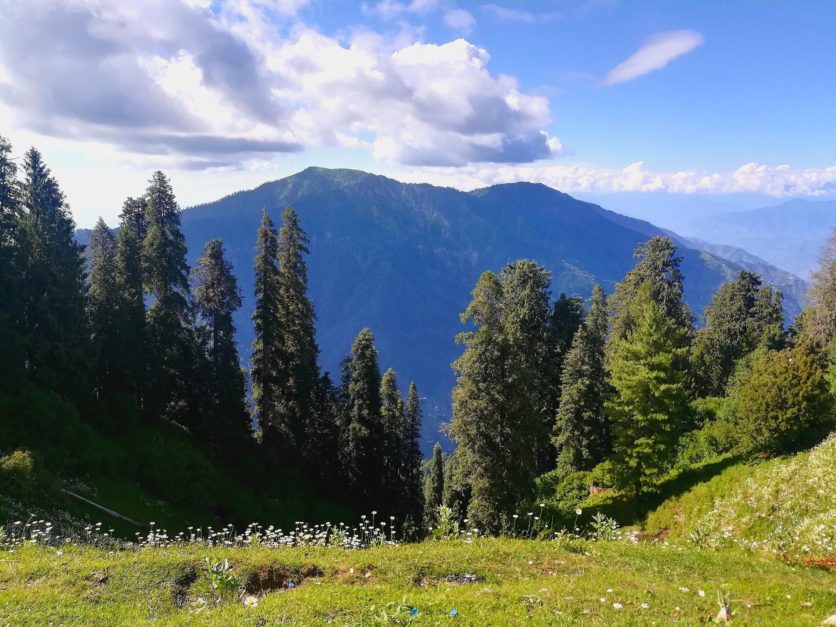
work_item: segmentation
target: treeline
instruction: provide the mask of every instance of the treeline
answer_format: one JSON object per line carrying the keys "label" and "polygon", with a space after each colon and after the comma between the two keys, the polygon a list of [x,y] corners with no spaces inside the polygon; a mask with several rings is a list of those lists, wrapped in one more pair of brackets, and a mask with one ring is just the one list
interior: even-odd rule
{"label": "treeline", "polygon": [[[293,209],[285,208],[278,232],[266,211],[254,239],[257,304],[252,316],[255,332],[250,371],[243,370],[234,337],[233,313],[242,306],[241,294],[221,240],[208,241],[193,269],[188,266],[178,204],[168,178],[156,171],[142,196],[125,200],[116,236],[100,218],[85,249],[75,241],[75,226],[63,193],[36,148],[27,151],[18,167],[7,141],[0,137],[0,383],[7,391],[29,384],[74,402],[85,415],[107,413],[117,422],[133,414],[145,422],[164,420],[182,426],[213,455],[231,462],[243,455],[261,457],[266,474],[273,468],[296,468],[313,484],[358,513],[373,507],[419,526],[423,507],[419,443],[421,410],[416,384],[411,382],[404,402],[394,370],[381,375],[371,330],[361,330],[343,364],[339,384],[319,368],[314,309],[307,293],[307,238]],[[247,395],[248,376],[252,383],[252,404]]]}
{"label": "treeline", "polygon": [[833,391],[836,380],[836,238],[831,244],[814,279],[809,308],[785,331],[781,294],[747,270],[719,288],[705,311],[699,329],[683,298],[683,279],[677,250],[669,239],[657,236],[638,247],[635,266],[608,296],[596,285],[587,309],[580,298],[562,295],[551,303],[549,272],[532,261],[511,262],[498,274],[484,272],[461,319],[472,328],[458,336],[465,349],[453,366],[458,381],[453,392],[450,432],[458,447],[445,461],[437,447],[426,484],[427,523],[431,525],[441,504],[480,529],[498,531],[513,524],[513,515],[533,508],[541,499],[598,486],[635,494],[654,491],[672,470],[729,453],[743,458],[793,452],[816,444],[834,428]]}

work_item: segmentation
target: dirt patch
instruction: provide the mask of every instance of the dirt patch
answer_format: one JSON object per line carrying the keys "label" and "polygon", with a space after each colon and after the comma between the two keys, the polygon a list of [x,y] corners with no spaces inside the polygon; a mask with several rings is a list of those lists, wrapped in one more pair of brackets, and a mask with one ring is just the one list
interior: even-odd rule
{"label": "dirt patch", "polygon": [[460,585],[472,584],[484,582],[485,578],[474,573],[454,573],[440,576],[428,574],[423,568],[419,568],[412,578],[412,584],[421,587],[430,585],[434,585],[440,582],[446,582],[451,584]]}
{"label": "dirt patch", "polygon": [[98,585],[102,585],[107,583],[109,579],[109,576],[101,572],[95,572],[90,574],[87,578],[87,580],[92,582]]}
{"label": "dirt patch", "polygon": [[302,567],[278,565],[265,565],[258,568],[247,577],[245,588],[249,594],[261,594],[282,589],[292,589],[301,584],[307,578],[321,577],[323,573],[319,567],[312,565]]}
{"label": "dirt patch", "polygon": [[196,569],[192,566],[174,578],[172,588],[172,598],[176,607],[181,608],[185,606],[189,601],[189,589],[198,580],[198,575]]}
{"label": "dirt patch", "polygon": [[804,560],[804,564],[809,567],[817,568],[833,572],[836,572],[836,557],[829,557],[831,558],[817,559],[808,559]]}

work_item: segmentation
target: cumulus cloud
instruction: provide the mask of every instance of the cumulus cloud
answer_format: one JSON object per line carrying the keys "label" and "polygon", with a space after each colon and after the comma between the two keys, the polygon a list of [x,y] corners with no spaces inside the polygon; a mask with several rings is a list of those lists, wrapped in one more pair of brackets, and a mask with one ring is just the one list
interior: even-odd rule
{"label": "cumulus cloud", "polygon": [[[525,162],[550,156],[561,150],[560,140],[545,133],[551,121],[548,99],[522,92],[512,77],[490,73],[488,52],[462,39],[442,44],[426,44],[407,31],[388,38],[367,30],[356,30],[344,39],[328,36],[304,24],[297,13],[306,0],[150,0],[131,4],[116,0],[32,0],[0,5],[0,101],[15,112],[17,124],[46,135],[108,142],[130,151],[182,157],[192,169],[205,160],[208,167],[316,147],[338,146],[369,149],[375,157],[409,165],[459,165],[476,162]],[[382,12],[422,12],[436,7],[435,0],[387,1],[375,5]],[[453,9],[446,13],[449,26],[462,30],[473,27],[470,13]]]}
{"label": "cumulus cloud", "polygon": [[604,84],[609,85],[626,82],[660,69],[664,67],[673,60],[694,50],[704,42],[702,35],[692,30],[680,30],[656,34],[649,39],[646,44],[624,61],[612,69],[603,80]]}
{"label": "cumulus cloud", "polygon": [[719,194],[752,193],[765,194],[777,197],[827,196],[836,194],[836,166],[805,169],[782,165],[772,166],[756,163],[745,163],[733,171],[717,172],[691,170],[675,171],[651,171],[640,160],[621,168],[610,168],[587,164],[565,164],[549,163],[518,165],[492,164],[475,164],[459,168],[443,168],[435,167],[404,169],[393,173],[394,178],[407,182],[424,182],[469,190],[496,184],[523,181],[538,182],[568,193],[590,192],[603,193],[628,192],[665,192],[675,194]]}
{"label": "cumulus cloud", "polygon": [[480,9],[491,16],[498,21],[505,22],[528,24],[540,23],[553,21],[559,19],[564,16],[559,12],[555,11],[541,12],[537,13],[530,11],[492,3],[489,3],[480,5]]}

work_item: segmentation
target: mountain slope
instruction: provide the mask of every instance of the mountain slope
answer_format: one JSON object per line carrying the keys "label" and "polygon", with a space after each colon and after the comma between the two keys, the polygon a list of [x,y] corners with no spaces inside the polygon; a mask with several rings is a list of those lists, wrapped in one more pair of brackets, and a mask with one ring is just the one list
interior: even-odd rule
{"label": "mountain slope", "polygon": [[[453,337],[463,329],[458,318],[481,271],[498,271],[505,263],[520,258],[533,258],[553,272],[553,296],[563,292],[587,295],[597,281],[608,291],[633,266],[633,249],[651,235],[664,233],[652,225],[615,214],[542,185],[523,183],[500,185],[467,193],[423,184],[405,184],[380,176],[354,171],[310,168],[295,175],[183,211],[182,220],[192,264],[208,238],[223,238],[246,300],[236,319],[239,339],[245,354],[252,340],[253,281],[252,264],[256,228],[264,207],[278,221],[283,206],[293,205],[311,239],[309,263],[310,289],[318,317],[318,336],[324,367],[335,374],[356,333],[366,325],[375,332],[383,366],[396,368],[403,388],[413,378],[426,398],[424,444],[439,438],[437,424],[447,419],[453,377],[449,364],[461,352]],[[740,265],[695,249],[683,249],[687,300],[698,315],[716,288],[738,272]],[[787,305],[791,312],[798,311],[798,303],[790,293]]]}

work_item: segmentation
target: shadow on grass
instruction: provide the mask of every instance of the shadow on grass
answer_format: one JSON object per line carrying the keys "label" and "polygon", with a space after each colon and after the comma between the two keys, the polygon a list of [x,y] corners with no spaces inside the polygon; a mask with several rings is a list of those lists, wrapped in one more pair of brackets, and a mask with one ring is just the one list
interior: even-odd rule
{"label": "shadow on grass", "polygon": [[623,526],[639,524],[652,512],[669,499],[680,496],[699,484],[707,482],[728,468],[741,462],[741,458],[729,455],[678,471],[659,485],[656,491],[637,495],[607,492],[589,498],[585,503],[587,509],[601,512],[617,521]]}

